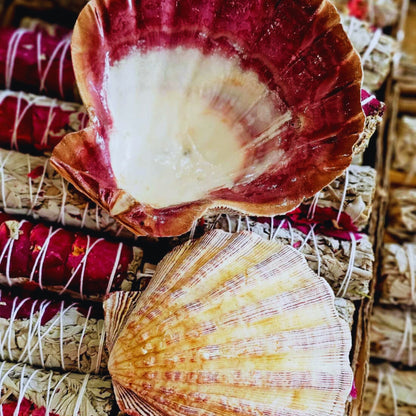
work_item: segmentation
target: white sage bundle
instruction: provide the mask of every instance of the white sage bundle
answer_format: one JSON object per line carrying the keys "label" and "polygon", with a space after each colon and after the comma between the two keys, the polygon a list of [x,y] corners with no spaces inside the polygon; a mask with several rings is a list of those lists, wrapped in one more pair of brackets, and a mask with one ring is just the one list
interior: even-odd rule
{"label": "white sage bundle", "polygon": [[309,232],[305,233],[293,227],[289,219],[279,219],[277,224],[269,219],[263,223],[252,218],[229,214],[204,217],[204,229],[220,229],[230,232],[236,232],[246,230],[251,231],[267,239],[277,240],[285,244],[289,244],[298,249],[305,257],[310,267],[319,275],[326,279],[333,289],[336,296],[354,300],[361,299],[369,293],[369,284],[372,279],[374,256],[371,242],[366,235],[361,235],[359,240],[354,233],[350,233],[351,240],[343,240],[321,234],[315,233],[313,224],[309,228]]}
{"label": "white sage bundle", "polygon": [[412,368],[416,363],[416,310],[396,308],[391,308],[380,306],[374,306],[370,326],[371,356],[384,359],[393,362],[401,363]]}
{"label": "white sage bundle", "polygon": [[406,172],[410,175],[416,175],[416,117],[405,115],[398,120],[397,127],[397,133],[394,144],[394,157],[392,167],[396,170]]}
{"label": "white sage bundle", "polygon": [[55,223],[59,223],[66,226],[70,226],[98,231],[106,232],[115,236],[127,236],[132,237],[134,236],[119,224],[102,208],[91,202],[60,176],[49,163],[49,158],[42,156],[32,156],[14,151],[0,149],[0,208],[7,213],[19,215],[25,215]]}
{"label": "white sage bundle", "polygon": [[416,396],[415,392],[416,380],[416,371],[400,371],[385,362],[384,364],[370,365],[370,370],[367,382],[363,401],[364,413],[365,416],[416,416]]}
{"label": "white sage bundle", "polygon": [[395,189],[391,190],[388,211],[388,227],[387,229],[390,234],[399,240],[416,242],[416,189],[414,188],[399,187]]}
{"label": "white sage bundle", "polygon": [[354,303],[344,298],[335,297],[335,307],[339,316],[345,321],[347,322],[351,330],[353,325],[354,321],[355,306]]}
{"label": "white sage bundle", "polygon": [[44,368],[55,369],[85,373],[99,373],[106,372],[107,352],[104,347],[105,335],[103,318],[97,315],[92,306],[84,307],[77,303],[68,304],[63,301],[40,300],[27,297],[19,297],[0,290],[0,356],[2,360],[24,363]]}
{"label": "white sage bundle", "polygon": [[372,167],[366,166],[351,165],[344,173],[312,198],[306,199],[302,204],[311,206],[311,217],[312,219],[316,205],[323,208],[331,208],[335,210],[339,213],[344,212],[351,218],[352,223],[356,226],[358,230],[363,230],[368,224],[372,209],[376,183],[376,171]]}
{"label": "white sage bundle", "polygon": [[0,414],[5,416],[20,415],[30,415],[36,410],[38,415],[63,416],[105,416],[110,415],[114,402],[110,378],[86,374],[62,373],[41,369],[37,369],[25,364],[15,364],[3,361],[0,364]]}
{"label": "white sage bundle", "polygon": [[416,244],[412,243],[399,244],[391,243],[385,243],[383,247],[382,266],[382,277],[379,288],[380,298],[380,302],[386,304],[393,304],[411,305],[416,306]]}
{"label": "white sage bundle", "polygon": [[373,91],[377,91],[382,85],[386,79],[389,73],[393,56],[397,49],[397,43],[395,39],[390,36],[384,34],[381,28],[373,30],[371,26],[366,22],[358,19],[352,16],[342,15],[342,24],[356,50],[360,55],[364,73],[363,86]]}

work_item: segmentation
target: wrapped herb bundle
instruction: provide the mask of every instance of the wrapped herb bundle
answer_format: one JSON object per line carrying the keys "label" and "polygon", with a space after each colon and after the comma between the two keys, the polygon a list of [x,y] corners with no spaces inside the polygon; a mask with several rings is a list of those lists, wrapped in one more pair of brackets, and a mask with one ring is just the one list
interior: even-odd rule
{"label": "wrapped herb bundle", "polygon": [[125,236],[133,238],[132,234],[114,220],[106,211],[94,204],[89,202],[85,196],[78,192],[59,175],[49,163],[49,159],[41,156],[32,156],[18,152],[0,149],[0,178],[1,182],[0,193],[0,208],[9,213],[19,215],[29,215],[36,219],[41,219],[51,222],[60,223],[65,226],[70,226],[106,232],[115,236]]}
{"label": "wrapped herb bundle", "polygon": [[86,307],[76,303],[69,304],[62,301],[41,300],[28,297],[21,297],[8,293],[3,290],[0,294],[0,356],[3,361],[26,363],[40,367],[85,373],[106,373],[107,353],[104,347],[105,336],[103,320],[92,306]]}
{"label": "wrapped herb bundle", "polygon": [[369,24],[352,16],[343,15],[342,20],[343,26],[356,50],[360,55],[364,71],[364,76],[363,85],[372,91],[376,91],[382,86],[390,71],[390,66],[395,52],[397,48],[397,43],[394,38],[384,34],[380,28],[373,30]]}
{"label": "wrapped herb bundle", "polygon": [[416,310],[396,308],[391,308],[380,306],[375,306],[372,313],[370,328],[371,356],[381,358],[393,362],[399,362],[407,366],[412,366],[416,364]]}
{"label": "wrapped herb bundle", "polygon": [[379,290],[380,296],[380,302],[387,304],[416,306],[416,244],[408,243],[403,244],[389,243],[385,243],[383,247],[382,270],[382,277]]}
{"label": "wrapped herb bundle", "polygon": [[416,416],[416,397],[415,393],[416,379],[416,371],[401,371],[397,370],[388,363],[376,365],[370,365],[370,370],[363,401],[364,407],[364,415],[369,416]]}
{"label": "wrapped herb bundle", "polygon": [[76,86],[70,54],[70,34],[63,36],[52,36],[46,31],[40,28],[32,30],[21,28],[17,29],[7,28],[0,28],[0,88],[5,89],[22,90],[60,98],[69,101],[73,101],[75,97]]}
{"label": "wrapped herb bundle", "polygon": [[140,248],[118,243],[63,229],[30,222],[26,220],[18,220],[8,214],[0,214],[0,283],[10,285],[21,285],[29,281],[35,282],[42,289],[63,293],[67,292],[76,297],[95,299],[100,299],[111,291],[118,290],[130,290],[137,276],[143,254]]}
{"label": "wrapped herb bundle", "polygon": [[16,92],[8,90],[0,91],[0,124],[2,128],[0,131],[0,146],[26,152],[51,152],[57,143],[67,134],[86,127],[88,120],[85,110],[80,104],[64,102],[46,97],[20,92]]}
{"label": "wrapped herb bundle", "polygon": [[347,322],[350,328],[351,329],[353,325],[354,321],[355,306],[354,303],[346,299],[337,297],[336,299],[335,297],[335,307],[339,316]]}
{"label": "wrapped herb bundle", "polygon": [[[369,293],[369,284],[372,278],[372,272],[374,257],[371,243],[366,235],[358,235],[351,231],[346,233],[352,239],[348,240],[335,237],[328,234],[338,234],[335,230],[328,230],[327,235],[322,234],[316,226],[311,224],[300,226],[295,224],[288,218],[257,220],[250,218],[227,214],[216,216],[204,216],[204,226],[206,230],[216,228],[231,232],[246,230],[252,231],[266,239],[275,239],[285,244],[289,244],[298,249],[305,257],[311,269],[328,281],[337,296],[346,298],[350,300],[358,300]],[[339,235],[344,236],[345,232],[339,230]]]}
{"label": "wrapped herb bundle", "polygon": [[370,217],[375,190],[376,180],[376,172],[373,168],[366,166],[351,165],[344,173],[312,198],[305,200],[302,204],[311,206],[311,218],[313,218],[314,207],[317,206],[325,208],[331,208],[339,212],[344,212],[350,217],[353,224],[360,230],[364,229],[367,225]]}
{"label": "wrapped herb bundle", "polygon": [[399,240],[410,241],[416,242],[416,189],[414,188],[399,187],[391,190],[388,211],[388,233]]}
{"label": "wrapped herb bundle", "polygon": [[410,175],[416,175],[416,117],[405,115],[398,120],[397,127],[397,134],[394,145],[394,158],[392,168],[397,170],[406,172]]}
{"label": "wrapped herb bundle", "polygon": [[[2,184],[0,191],[0,207],[9,213],[21,215],[30,215],[36,219],[40,218],[52,222],[57,222],[64,225],[106,232],[116,236],[120,235],[132,238],[132,234],[122,227],[105,211],[88,200],[63,179],[49,164],[46,157],[26,155],[18,152],[4,150],[0,149],[0,162],[2,167],[0,173]],[[358,229],[362,229],[367,225],[374,194],[375,180],[375,170],[369,167],[351,166],[348,171],[319,193],[317,197],[306,200],[305,204],[314,210],[315,206],[328,207],[338,211],[343,207],[343,211],[349,214]]]}
{"label": "wrapped herb bundle", "polygon": [[0,361],[0,412],[3,416],[26,415],[47,416],[105,416],[110,415],[114,402],[110,378],[86,374],[62,373],[41,369],[37,369],[25,364],[16,364]]}
{"label": "wrapped herb bundle", "polygon": [[348,14],[357,18],[358,19],[368,21],[372,26],[381,27],[391,26],[397,22],[399,15],[399,5],[397,1],[393,0],[334,0],[334,3],[340,12]]}

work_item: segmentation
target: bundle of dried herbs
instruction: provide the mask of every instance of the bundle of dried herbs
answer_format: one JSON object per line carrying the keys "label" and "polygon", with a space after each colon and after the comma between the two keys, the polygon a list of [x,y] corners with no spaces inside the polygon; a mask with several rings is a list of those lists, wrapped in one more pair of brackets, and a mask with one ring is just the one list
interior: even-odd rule
{"label": "bundle of dried herbs", "polygon": [[382,277],[379,290],[380,296],[380,302],[388,304],[416,305],[416,244],[408,243],[403,244],[389,243],[385,243],[383,247],[382,268]]}
{"label": "bundle of dried herbs", "polygon": [[[319,275],[325,278],[331,286],[337,296],[353,300],[361,299],[369,293],[369,284],[372,278],[374,257],[372,246],[367,236],[350,231],[335,230],[333,229],[325,230],[317,224],[297,223],[290,218],[257,219],[228,214],[215,216],[204,216],[204,230],[215,228],[222,229],[229,232],[235,232],[245,230],[251,231],[267,239],[274,239],[293,246],[303,253],[310,267]],[[349,236],[349,239],[336,237],[332,235]]]}
{"label": "bundle of dried herbs", "polygon": [[358,19],[352,16],[343,15],[342,20],[343,26],[356,50],[360,55],[364,71],[364,78],[363,83],[364,87],[372,91],[377,91],[382,85],[388,76],[393,56],[397,49],[397,41],[392,37],[384,34],[381,28],[374,29],[366,22]]}
{"label": "bundle of dried herbs", "polygon": [[416,396],[415,392],[416,380],[416,371],[400,371],[385,363],[378,365],[370,365],[370,370],[363,401],[365,416],[416,416]]}
{"label": "bundle of dried herbs", "polygon": [[416,242],[416,189],[414,188],[399,187],[391,190],[388,211],[388,229],[389,234],[402,241],[411,241]]}
{"label": "bundle of dried herbs", "polygon": [[95,299],[100,299],[106,294],[114,290],[129,290],[136,279],[143,253],[140,248],[78,233],[60,228],[33,223],[26,220],[18,220],[8,214],[0,214],[0,283],[7,285],[20,285],[29,281],[36,282],[39,287],[62,293],[68,292],[74,296]]}
{"label": "bundle of dried herbs", "polygon": [[0,149],[0,206],[6,213],[31,216],[36,219],[41,219],[51,222],[56,222],[66,226],[70,226],[106,232],[112,235],[134,238],[132,234],[119,224],[104,210],[93,203],[90,203],[86,197],[77,191],[57,173],[49,163],[49,159],[42,156],[32,156],[18,152]]}
{"label": "bundle of dried herbs", "polygon": [[397,135],[394,144],[394,157],[392,167],[397,170],[406,172],[410,175],[416,175],[416,117],[405,115],[398,120],[397,127]]}
{"label": "bundle of dried herbs", "polygon": [[103,319],[92,306],[84,306],[75,303],[69,304],[62,301],[43,300],[17,296],[0,289],[0,356],[2,360],[24,363],[44,368],[56,369],[86,373],[99,373],[106,372],[107,353],[104,347],[105,336]]}
{"label": "bundle of dried herbs", "polygon": [[[23,215],[30,215],[36,219],[40,218],[52,222],[58,222],[65,225],[107,232],[113,235],[133,238],[132,234],[121,226],[105,211],[93,203],[89,203],[87,199],[64,180],[50,165],[46,157],[25,155],[18,152],[4,150],[0,149],[0,207],[8,213]],[[367,224],[371,210],[375,186],[375,170],[369,167],[351,166],[345,173],[315,196],[305,201],[305,206],[310,207],[312,214],[316,211],[315,206],[333,208],[336,218],[343,212],[348,214],[358,229],[363,229]]]}
{"label": "bundle of dried herbs", "polygon": [[0,28],[0,88],[5,89],[22,90],[60,98],[69,101],[75,100],[76,92],[76,85],[72,65],[70,50],[71,35],[55,36],[40,28],[36,28],[33,30],[21,28],[17,29],[11,28]]}
{"label": "bundle of dried herbs", "polygon": [[88,121],[88,117],[84,108],[80,104],[60,101],[56,99],[20,92],[16,92],[8,90],[0,91],[0,124],[2,127],[0,131],[0,147],[14,149],[25,152],[38,153],[51,152],[57,143],[67,134],[78,130],[85,127]]}
{"label": "bundle of dried herbs", "polygon": [[313,218],[314,208],[317,206],[324,208],[331,208],[339,212],[344,212],[350,217],[353,224],[360,230],[364,229],[367,225],[371,214],[376,182],[376,170],[368,166],[363,166],[351,165],[344,173],[312,198],[305,200],[302,204],[311,206],[311,218]]}
{"label": "bundle of dried herbs", "polygon": [[393,362],[399,362],[408,366],[412,366],[416,364],[416,310],[396,308],[391,308],[380,306],[374,306],[370,326],[371,356],[381,358]]}
{"label": "bundle of dried herbs", "polygon": [[4,416],[26,415],[51,416],[105,416],[110,415],[114,402],[110,378],[87,374],[62,373],[41,369],[37,369],[26,364],[15,364],[0,360],[0,413]]}

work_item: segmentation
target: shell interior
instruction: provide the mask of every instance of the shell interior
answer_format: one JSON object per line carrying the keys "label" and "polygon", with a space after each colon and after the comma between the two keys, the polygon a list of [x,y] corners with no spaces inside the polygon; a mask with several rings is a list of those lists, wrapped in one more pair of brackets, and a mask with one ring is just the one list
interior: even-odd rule
{"label": "shell interior", "polygon": [[364,120],[360,99],[362,71],[360,61],[343,29],[334,6],[327,0],[298,1],[240,0],[91,0],[80,14],[73,33],[72,52],[75,72],[81,96],[90,114],[90,125],[84,130],[67,136],[55,149],[51,160],[61,174],[136,233],[163,236],[178,235],[189,230],[193,222],[209,209],[222,206],[252,215],[273,215],[286,213],[336,178],[350,164],[353,148],[363,130]]}
{"label": "shell interior", "polygon": [[[109,369],[121,409],[133,415],[143,414],[146,409],[151,414],[176,415],[248,415],[259,414],[282,415],[342,415],[352,382],[352,374],[348,356],[351,345],[351,337],[348,325],[339,318],[335,310],[333,293],[325,281],[310,270],[302,256],[294,249],[271,242],[249,233],[230,234],[215,229],[197,241],[185,243],[167,255],[159,265],[153,278],[116,338],[111,334]],[[124,313],[115,310],[107,300],[105,307],[107,319]]]}

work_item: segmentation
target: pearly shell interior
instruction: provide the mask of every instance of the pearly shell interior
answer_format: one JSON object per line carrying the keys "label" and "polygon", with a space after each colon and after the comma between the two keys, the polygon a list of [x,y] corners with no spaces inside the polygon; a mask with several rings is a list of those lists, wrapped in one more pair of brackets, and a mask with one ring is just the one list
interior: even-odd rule
{"label": "pearly shell interior", "polygon": [[[146,413],[166,415],[248,415],[259,414],[282,415],[343,415],[346,400],[351,388],[352,376],[348,355],[351,345],[351,337],[348,325],[339,318],[335,310],[333,293],[325,281],[310,270],[302,256],[293,249],[248,233],[230,234],[216,229],[196,241],[186,243],[169,253],[160,263],[148,288],[138,300],[135,293],[135,307],[125,299],[129,294],[113,294],[105,303],[106,321],[112,326],[108,335],[110,352],[109,367],[120,408],[133,416]],[[129,306],[123,314],[123,303]],[[115,320],[122,324],[112,324]]]}

